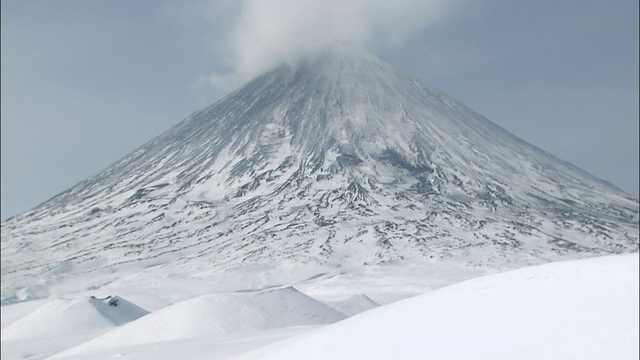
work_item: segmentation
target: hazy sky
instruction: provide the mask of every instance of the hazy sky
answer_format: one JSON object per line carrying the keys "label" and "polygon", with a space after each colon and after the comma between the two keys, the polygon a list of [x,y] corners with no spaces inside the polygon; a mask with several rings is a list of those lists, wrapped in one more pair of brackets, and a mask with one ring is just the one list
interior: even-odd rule
{"label": "hazy sky", "polygon": [[276,63],[336,41],[347,41],[366,47],[401,70],[450,95],[521,138],[633,194],[638,196],[638,68],[638,0],[475,0],[401,0],[344,0],[160,1],[137,1],[61,0],[55,1],[1,0],[1,219],[27,210],[101,170],[197,110],[217,100],[230,89]]}

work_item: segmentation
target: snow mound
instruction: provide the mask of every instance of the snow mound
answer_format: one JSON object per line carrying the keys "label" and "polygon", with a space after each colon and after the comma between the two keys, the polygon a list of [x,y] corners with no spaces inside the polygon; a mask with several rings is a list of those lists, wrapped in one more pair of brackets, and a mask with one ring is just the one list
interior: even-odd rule
{"label": "snow mound", "polygon": [[[34,360],[41,359],[63,350],[83,343],[107,332],[119,326],[149,314],[146,310],[120,297],[111,296],[104,299],[98,299],[93,297],[73,300],[60,299],[31,301],[2,307],[3,325],[1,332],[1,359],[29,358]],[[5,323],[5,314],[9,317]]]}
{"label": "snow mound", "polygon": [[322,329],[304,338],[286,340],[248,354],[245,358],[278,359],[388,359],[392,358],[417,359],[638,359],[639,313],[639,257],[636,253],[544,265],[478,278],[375,309]]}
{"label": "snow mound", "polygon": [[364,294],[359,294],[340,300],[323,301],[324,303],[330,306],[340,312],[348,316],[352,316],[360,313],[381,306],[379,304]]}
{"label": "snow mound", "polygon": [[83,352],[126,345],[150,343],[191,338],[199,338],[234,333],[249,332],[307,325],[316,325],[332,323],[346,318],[343,314],[291,287],[284,287],[260,291],[247,291],[204,295],[174,304],[150,314],[143,318],[119,328],[80,346],[60,354],[66,356]]}
{"label": "snow mound", "polygon": [[0,327],[3,328],[32,313],[43,306],[47,304],[50,300],[43,299],[39,300],[34,300],[30,301],[22,302],[6,305],[0,307]]}
{"label": "snow mound", "polygon": [[147,311],[122,298],[110,296],[104,299],[99,299],[92,297],[87,299],[73,300],[54,299],[28,315],[2,328],[2,341],[21,339],[58,337],[66,333],[82,333],[87,334],[104,332],[139,318],[147,314]]}

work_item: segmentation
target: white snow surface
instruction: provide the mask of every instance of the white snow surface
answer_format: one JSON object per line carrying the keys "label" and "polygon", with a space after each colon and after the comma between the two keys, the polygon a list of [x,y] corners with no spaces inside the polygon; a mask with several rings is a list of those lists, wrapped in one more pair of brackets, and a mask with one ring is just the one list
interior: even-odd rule
{"label": "white snow surface", "polygon": [[344,314],[348,316],[352,316],[359,313],[378,307],[380,305],[364,294],[357,294],[344,299],[329,301],[331,300],[325,300],[325,303]]}
{"label": "white snow surface", "polygon": [[[148,315],[148,311],[119,297],[111,297],[107,299],[87,298],[71,300],[55,299],[48,301],[37,301],[31,312],[25,313],[24,306],[30,302],[22,303],[8,307],[3,307],[2,317],[11,319],[1,329],[2,346],[2,358],[37,358],[57,352],[82,343],[127,323]],[[110,301],[117,301],[117,306],[109,305]]]}
{"label": "white snow surface", "polygon": [[638,359],[639,336],[638,253],[543,265],[475,279],[433,291],[429,293],[372,310],[319,330],[305,337],[292,339],[258,350],[241,359],[542,359]]}
{"label": "white snow surface", "polygon": [[89,350],[136,344],[150,343],[192,338],[214,338],[223,334],[250,332],[299,326],[328,324],[344,319],[346,316],[318,301],[301,293],[292,287],[276,289],[206,295],[180,302],[157,311],[144,318],[95,339],[67,353],[75,353]]}
{"label": "white snow surface", "polygon": [[[139,307],[121,298],[120,320],[128,313],[130,322],[121,323],[105,312],[119,310],[98,299],[39,301],[3,306],[1,315],[9,317],[2,329],[2,359],[111,359],[115,357],[126,359],[426,359],[638,359],[639,297],[639,256],[635,253],[548,264],[476,278],[431,291],[424,294],[366,310],[348,318],[323,303],[287,286],[264,290],[210,294],[176,302],[140,317]],[[375,303],[365,295],[355,292],[353,297],[335,301],[342,295],[336,295],[327,304],[345,303],[352,304]],[[183,289],[168,282],[162,291],[148,295],[172,300]],[[378,282],[393,281],[379,277]]]}

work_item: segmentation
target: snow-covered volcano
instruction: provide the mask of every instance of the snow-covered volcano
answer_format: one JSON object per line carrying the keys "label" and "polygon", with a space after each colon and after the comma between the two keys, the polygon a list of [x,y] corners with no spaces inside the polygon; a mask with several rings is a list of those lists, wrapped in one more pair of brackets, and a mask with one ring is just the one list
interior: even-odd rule
{"label": "snow-covered volcano", "polygon": [[[454,264],[465,268],[502,269],[574,257],[638,250],[638,200],[514,136],[441,92],[429,89],[370,54],[345,48],[316,54],[279,67],[255,79],[213,105],[194,114],[108,168],[28,212],[2,222],[2,300],[37,297],[56,284],[66,284],[65,290],[88,286],[74,281],[81,274],[111,274],[111,279],[141,271],[183,274],[223,271],[267,265],[288,270],[317,266],[342,274],[400,264]],[[95,280],[94,288],[108,281]]]}

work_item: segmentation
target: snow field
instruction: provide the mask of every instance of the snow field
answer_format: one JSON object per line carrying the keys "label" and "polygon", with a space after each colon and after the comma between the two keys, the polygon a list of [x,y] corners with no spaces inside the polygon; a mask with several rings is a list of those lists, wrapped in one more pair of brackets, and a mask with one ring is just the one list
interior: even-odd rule
{"label": "snow field", "polygon": [[[321,274],[300,286],[308,293],[320,293],[325,300],[321,302],[289,286],[201,295],[169,304],[150,313],[125,299],[118,297],[118,306],[109,305],[111,299],[84,298],[72,300],[39,300],[2,307],[2,359],[111,359],[115,357],[126,359],[352,359],[356,358],[379,359],[462,359],[638,359],[639,312],[638,287],[639,255],[634,253],[536,266],[472,279],[382,306],[363,293],[344,298],[344,288],[336,286],[337,292],[331,297],[330,286],[336,278]],[[174,285],[147,289],[162,290],[147,297],[176,299],[180,289]],[[394,280],[380,277],[376,280],[383,285]]]}
{"label": "snow field", "polygon": [[375,309],[321,329],[304,338],[295,338],[260,349],[240,359],[509,359],[637,359],[639,342],[638,253],[544,265],[473,279]]}

